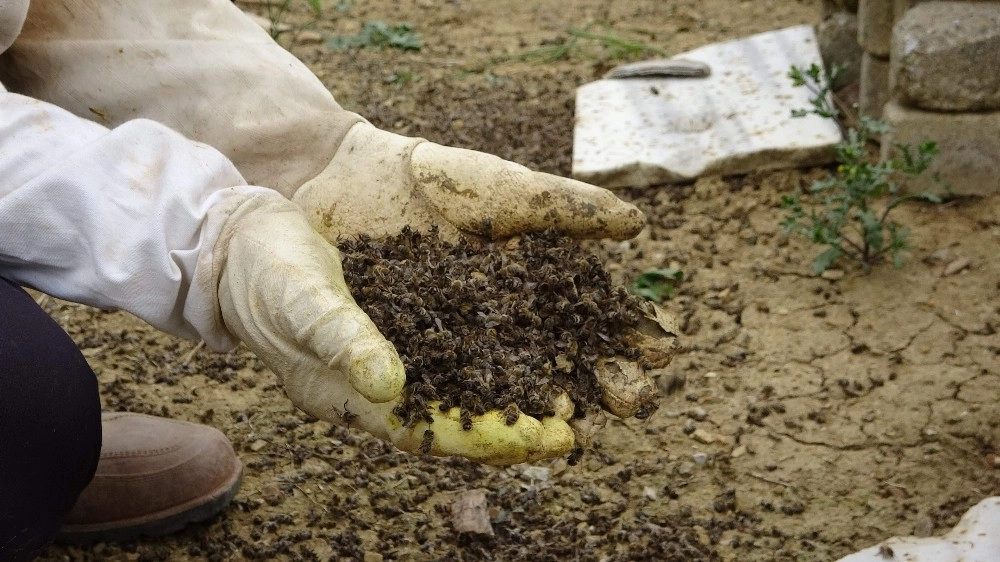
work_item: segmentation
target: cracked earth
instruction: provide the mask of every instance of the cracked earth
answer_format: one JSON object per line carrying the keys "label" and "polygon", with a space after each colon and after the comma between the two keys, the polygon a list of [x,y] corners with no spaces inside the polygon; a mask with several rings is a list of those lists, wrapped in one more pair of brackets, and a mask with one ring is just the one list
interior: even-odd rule
{"label": "cracked earth", "polygon": [[[650,420],[611,421],[577,467],[558,460],[508,468],[481,467],[464,461],[403,455],[361,433],[309,419],[288,404],[275,378],[244,348],[220,355],[156,332],[127,315],[47,300],[46,308],[72,334],[99,375],[105,406],[214,424],[229,436],[247,467],[246,481],[231,511],[173,537],[136,543],[51,548],[44,560],[225,560],[254,559],[461,560],[534,558],[540,560],[832,560],[897,534],[940,535],[981,498],[1000,493],[1000,269],[995,258],[1000,244],[1000,197],[901,207],[895,219],[911,229],[911,251],[902,270],[881,265],[868,275],[846,262],[824,277],[811,276],[808,266],[819,249],[780,233],[779,197],[823,175],[824,170],[794,170],[702,179],[691,185],[621,192],[645,211],[651,224],[635,241],[590,243],[621,283],[652,267],[678,266],[687,277],[665,307],[679,318],[687,351],[657,377],[665,398]],[[569,174],[573,88],[600,75],[612,64],[605,58],[579,55],[547,64],[512,64],[469,75],[457,72],[448,61],[467,62],[549,44],[568,26],[596,19],[675,52],[705,43],[818,19],[818,6],[810,2],[573,2],[572,15],[550,0],[517,10],[492,4],[377,1],[357,5],[349,18],[322,23],[322,32],[345,32],[371,19],[410,20],[425,34],[421,53],[367,52],[336,56],[321,45],[298,45],[293,49],[330,87],[345,106],[396,132],[494,153],[545,171]],[[495,537],[456,534],[449,513],[457,494],[485,488]],[[385,78],[412,69],[422,78],[402,85]]]}

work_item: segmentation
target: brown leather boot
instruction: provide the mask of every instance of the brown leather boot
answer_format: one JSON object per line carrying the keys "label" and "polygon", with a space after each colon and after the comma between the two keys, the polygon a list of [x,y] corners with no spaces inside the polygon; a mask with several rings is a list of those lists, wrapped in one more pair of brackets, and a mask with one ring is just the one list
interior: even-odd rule
{"label": "brown leather boot", "polygon": [[242,478],[242,466],[227,438],[215,428],[184,422],[131,413],[110,413],[102,415],[103,444],[96,474],[79,498],[56,539],[68,542],[118,541],[173,533],[189,523],[206,519],[221,511],[235,496]]}

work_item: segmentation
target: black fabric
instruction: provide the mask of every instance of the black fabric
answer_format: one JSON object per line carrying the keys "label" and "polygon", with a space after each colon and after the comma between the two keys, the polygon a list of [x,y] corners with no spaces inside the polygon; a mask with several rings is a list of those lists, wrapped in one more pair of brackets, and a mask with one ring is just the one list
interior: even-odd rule
{"label": "black fabric", "polygon": [[36,303],[31,296],[13,283],[0,278],[0,562],[31,560],[50,540],[95,472],[101,445],[100,406],[96,376],[72,340]]}

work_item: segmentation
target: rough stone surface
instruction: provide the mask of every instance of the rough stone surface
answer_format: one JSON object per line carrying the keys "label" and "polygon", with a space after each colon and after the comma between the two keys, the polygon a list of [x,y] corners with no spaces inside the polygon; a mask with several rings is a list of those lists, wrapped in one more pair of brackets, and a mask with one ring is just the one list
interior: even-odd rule
{"label": "rough stone surface", "polygon": [[890,61],[865,52],[862,58],[861,71],[861,84],[859,98],[859,114],[874,118],[881,118],[884,104],[889,100],[889,75]]}
{"label": "rough stone surface", "polygon": [[894,28],[890,75],[891,91],[894,98],[907,105],[931,110],[964,111],[990,110],[1000,108],[1000,75],[997,71],[997,63],[1000,59],[1000,3],[931,2],[921,4],[908,11]]}
{"label": "rough stone surface", "polygon": [[[893,130],[883,137],[882,155],[887,158],[896,143],[916,145],[925,140],[936,140],[940,152],[931,167],[930,173],[937,173],[958,195],[987,195],[1000,193],[1000,111],[972,113],[950,113],[934,112],[905,107],[894,101],[885,106],[884,118]],[[910,190],[941,189],[930,180],[930,174],[925,174],[920,181],[910,186]]]}
{"label": "rough stone surface", "polygon": [[842,66],[844,70],[833,83],[834,91],[858,80],[860,76],[861,59],[863,51],[857,41],[857,15],[841,12],[832,15],[821,22],[817,29],[817,34],[822,57],[828,71],[835,66]]}
{"label": "rough stone surface", "polygon": [[791,117],[791,110],[809,107],[810,92],[805,88],[794,88],[786,74],[793,64],[804,68],[821,61],[813,26],[803,25],[704,47],[676,56],[709,64],[713,72],[707,78],[656,78],[601,80],[584,85],[577,90],[573,159],[573,176],[606,187],[645,186],[691,180],[705,174],[740,174],[754,170],[811,165],[830,161],[833,147],[840,139],[840,132],[832,121],[812,115],[800,118]]}
{"label": "rough stone surface", "polygon": [[858,11],[858,42],[866,52],[886,59],[890,53],[892,29],[895,11],[894,0],[860,0]]}
{"label": "rough stone surface", "polygon": [[821,5],[821,18],[825,19],[834,14],[839,13],[852,13],[856,14],[858,11],[858,0],[822,0]]}

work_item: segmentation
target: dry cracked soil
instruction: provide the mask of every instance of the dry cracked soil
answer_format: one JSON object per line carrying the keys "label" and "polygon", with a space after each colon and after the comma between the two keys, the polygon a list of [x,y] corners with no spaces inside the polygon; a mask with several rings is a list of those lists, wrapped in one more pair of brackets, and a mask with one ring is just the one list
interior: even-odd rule
{"label": "dry cracked soil", "polygon": [[[459,460],[409,456],[359,432],[312,420],[291,406],[274,376],[244,348],[220,354],[158,332],[125,313],[101,311],[41,297],[46,308],[71,334],[99,375],[105,408],[163,415],[214,425],[230,437],[246,466],[246,478],[231,510],[174,536],[134,543],[51,547],[42,560],[64,560],[520,560],[832,560],[895,534],[931,535],[947,531],[967,508],[985,496],[1000,494],[1000,270],[995,259],[1000,238],[1000,197],[901,207],[896,218],[913,230],[905,267],[878,266],[870,275],[847,263],[825,277],[813,276],[808,265],[818,249],[781,234],[779,196],[807,185],[825,170],[793,170],[701,179],[690,185],[620,192],[647,212],[649,227],[634,241],[589,243],[618,281],[627,282],[646,269],[674,264],[687,276],[666,308],[679,318],[686,350],[658,379],[665,394],[659,411],[646,420],[611,421],[576,467],[561,460],[497,469]],[[584,40],[554,60],[521,60],[520,53],[565,45],[569,27],[611,33],[675,53],[711,42],[818,20],[819,2],[707,0],[605,2],[597,0],[543,0],[527,3],[444,0],[325,2],[324,17],[309,30],[325,36],[354,34],[368,21],[409,22],[422,34],[422,50],[334,50],[307,34],[282,37],[344,105],[389,130],[492,153],[553,173],[570,173],[574,88],[599,76],[616,63],[639,58]],[[450,512],[456,496],[484,489],[494,536],[455,532]],[[287,21],[306,22],[307,11],[296,7]],[[259,3],[244,3],[245,10],[267,13]]]}

